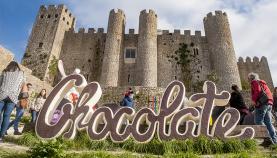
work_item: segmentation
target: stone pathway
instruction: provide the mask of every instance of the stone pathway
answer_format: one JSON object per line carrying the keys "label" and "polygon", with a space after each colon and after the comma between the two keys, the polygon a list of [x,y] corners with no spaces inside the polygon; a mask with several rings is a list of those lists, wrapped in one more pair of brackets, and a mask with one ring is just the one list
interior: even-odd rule
{"label": "stone pathway", "polygon": [[29,147],[17,145],[12,143],[0,143],[0,149],[2,150],[6,150],[4,151],[8,150],[12,150],[15,151],[16,149],[16,152],[24,152],[28,150],[29,148]]}

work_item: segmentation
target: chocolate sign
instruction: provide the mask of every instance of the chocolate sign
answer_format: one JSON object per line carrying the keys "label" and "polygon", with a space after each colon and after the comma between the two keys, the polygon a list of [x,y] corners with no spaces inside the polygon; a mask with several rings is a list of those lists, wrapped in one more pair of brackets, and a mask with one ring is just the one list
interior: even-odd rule
{"label": "chocolate sign", "polygon": [[[102,94],[101,86],[96,82],[88,83],[82,75],[77,74],[66,77],[56,85],[48,97],[38,117],[36,124],[36,132],[37,136],[43,139],[50,139],[58,137],[62,135],[67,138],[72,139],[75,137],[77,131],[85,130],[92,140],[101,140],[105,139],[109,136],[114,142],[123,142],[131,137],[138,142],[149,142],[156,134],[160,140],[183,139],[194,138],[200,135],[204,135],[211,138],[216,137],[222,139],[234,138],[245,139],[253,138],[255,133],[253,127],[246,127],[238,134],[234,135],[230,135],[235,128],[240,118],[238,110],[231,108],[227,108],[215,121],[211,127],[209,123],[214,106],[224,106],[229,102],[230,95],[226,90],[218,94],[215,84],[207,80],[203,86],[203,93],[198,93],[191,96],[184,106],[185,91],[185,87],[183,83],[179,81],[173,81],[167,86],[160,103],[160,109],[157,114],[150,108],[143,108],[136,112],[134,109],[127,107],[121,107],[116,110],[110,108],[118,105],[101,106],[94,111],[92,108],[99,100]],[[75,105],[68,101],[64,101],[63,98],[72,87],[75,87],[80,94],[77,104]],[[63,114],[56,124],[51,124],[51,120],[56,109],[62,103],[63,105],[61,110]],[[140,128],[146,122],[147,128],[142,132]],[[185,130],[181,132],[179,126],[184,126]],[[200,106],[201,110],[195,108]]]}

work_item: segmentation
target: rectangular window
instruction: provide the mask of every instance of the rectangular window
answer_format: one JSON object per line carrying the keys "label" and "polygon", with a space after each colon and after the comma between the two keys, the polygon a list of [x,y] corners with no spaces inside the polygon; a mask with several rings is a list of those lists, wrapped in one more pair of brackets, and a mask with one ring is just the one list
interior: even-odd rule
{"label": "rectangular window", "polygon": [[136,49],[131,48],[127,48],[125,51],[125,58],[136,58]]}

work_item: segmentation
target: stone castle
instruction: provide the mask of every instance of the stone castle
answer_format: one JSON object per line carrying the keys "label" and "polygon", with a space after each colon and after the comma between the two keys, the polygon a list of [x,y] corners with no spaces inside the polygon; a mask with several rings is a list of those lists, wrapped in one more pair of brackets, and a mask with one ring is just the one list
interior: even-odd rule
{"label": "stone castle", "polygon": [[75,32],[75,24],[76,20],[72,13],[63,5],[41,6],[37,15],[22,62],[23,65],[31,69],[33,75],[52,84],[57,76],[51,76],[50,69],[52,63],[57,59],[61,59],[64,63],[67,73],[73,72],[75,68],[80,68],[83,75],[90,81],[99,81],[102,86],[109,87],[139,86],[148,87],[166,87],[173,79],[180,79],[182,72],[180,68],[176,63],[169,61],[168,57],[175,53],[180,47],[180,43],[193,44],[191,52],[200,59],[200,63],[196,64],[197,73],[193,74],[193,80],[206,80],[208,75],[213,72],[218,76],[219,80],[217,84],[220,89],[230,90],[231,83],[241,86],[241,83],[247,82],[247,74],[250,72],[257,72],[269,85],[272,89],[273,84],[267,60],[264,56],[260,59],[254,57],[252,61],[248,56],[245,62],[241,57],[237,61],[235,53],[230,29],[227,14],[220,11],[215,11],[215,13],[208,13],[203,22],[204,24],[205,36],[201,35],[201,31],[196,31],[192,35],[190,30],[184,30],[184,32],[177,30],[171,33],[167,30],[158,30],[157,25],[158,16],[153,10],[144,10],[140,12],[138,33],[133,29],[129,29],[129,33],[125,33],[125,26],[126,20],[124,12],[119,9],[110,11],[107,32],[102,28],[95,29],[90,27],[87,32],[83,27]]}

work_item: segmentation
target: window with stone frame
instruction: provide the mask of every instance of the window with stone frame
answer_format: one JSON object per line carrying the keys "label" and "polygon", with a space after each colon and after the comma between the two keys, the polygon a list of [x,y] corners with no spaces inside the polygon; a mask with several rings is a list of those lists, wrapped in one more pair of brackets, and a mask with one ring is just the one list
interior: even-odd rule
{"label": "window with stone frame", "polygon": [[126,48],[125,51],[125,58],[136,58],[136,49],[132,48]]}
{"label": "window with stone frame", "polygon": [[135,63],[136,57],[137,57],[136,53],[137,49],[134,47],[127,47],[126,49],[125,47],[124,58],[124,62],[127,63],[132,64],[130,63]]}

